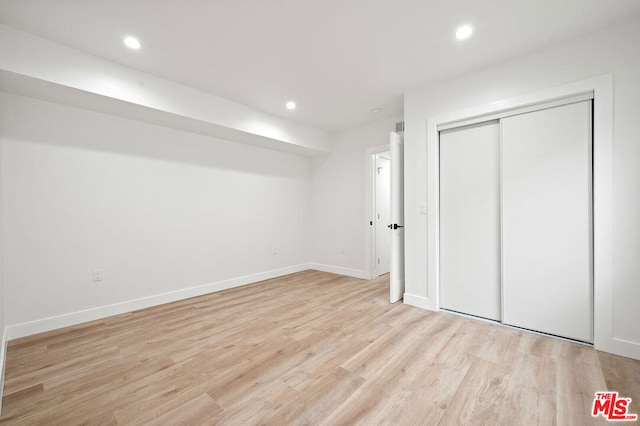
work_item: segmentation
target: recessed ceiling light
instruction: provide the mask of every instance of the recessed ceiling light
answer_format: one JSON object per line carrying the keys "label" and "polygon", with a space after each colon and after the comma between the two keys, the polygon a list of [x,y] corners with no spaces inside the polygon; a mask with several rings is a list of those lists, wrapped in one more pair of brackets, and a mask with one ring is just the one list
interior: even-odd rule
{"label": "recessed ceiling light", "polygon": [[292,101],[288,101],[286,104],[286,108],[289,110],[293,110],[296,109],[296,103]]}
{"label": "recessed ceiling light", "polygon": [[370,110],[372,113],[377,113],[381,112],[382,108],[374,108]]}
{"label": "recessed ceiling light", "polygon": [[456,39],[461,40],[467,39],[468,38],[472,35],[473,31],[472,27],[469,25],[461,25],[456,31],[455,35]]}
{"label": "recessed ceiling light", "polygon": [[134,37],[128,36],[123,39],[125,45],[131,49],[132,49],[136,50],[141,48],[141,44],[139,40]]}

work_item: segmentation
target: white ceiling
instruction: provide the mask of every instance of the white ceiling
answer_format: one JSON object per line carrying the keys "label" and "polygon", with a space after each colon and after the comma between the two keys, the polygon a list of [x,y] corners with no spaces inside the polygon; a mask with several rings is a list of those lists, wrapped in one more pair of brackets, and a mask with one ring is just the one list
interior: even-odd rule
{"label": "white ceiling", "polygon": [[[180,83],[283,117],[328,131],[335,131],[370,121],[402,115],[402,93],[407,90],[519,56],[598,29],[640,16],[640,0],[456,0],[442,1],[420,0],[146,0],[0,0],[0,22],[149,73]],[[455,27],[463,23],[473,24],[475,33],[471,39],[462,43],[453,38]],[[136,35],[144,45],[140,51],[127,50],[121,42],[124,35]],[[298,103],[298,110],[287,111],[284,105],[290,98]],[[381,113],[374,114],[369,110],[380,107]]]}

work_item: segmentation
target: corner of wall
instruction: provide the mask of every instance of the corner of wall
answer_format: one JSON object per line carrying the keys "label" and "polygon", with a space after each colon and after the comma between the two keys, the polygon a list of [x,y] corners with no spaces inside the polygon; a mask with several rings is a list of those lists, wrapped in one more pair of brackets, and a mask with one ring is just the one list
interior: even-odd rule
{"label": "corner of wall", "polygon": [[316,263],[310,263],[309,265],[310,269],[342,275],[356,278],[368,280],[370,278],[366,271],[348,268],[322,264]]}

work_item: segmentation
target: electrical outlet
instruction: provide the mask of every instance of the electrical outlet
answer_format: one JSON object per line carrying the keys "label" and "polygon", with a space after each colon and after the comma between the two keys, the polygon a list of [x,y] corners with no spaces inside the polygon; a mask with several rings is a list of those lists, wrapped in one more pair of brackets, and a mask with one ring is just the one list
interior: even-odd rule
{"label": "electrical outlet", "polygon": [[92,281],[95,282],[99,282],[103,280],[103,271],[100,269],[96,269],[92,271]]}

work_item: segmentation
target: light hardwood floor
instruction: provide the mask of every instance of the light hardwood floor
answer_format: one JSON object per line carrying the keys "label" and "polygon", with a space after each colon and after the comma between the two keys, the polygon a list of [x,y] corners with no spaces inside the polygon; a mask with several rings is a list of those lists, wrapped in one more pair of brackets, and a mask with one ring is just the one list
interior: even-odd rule
{"label": "light hardwood floor", "polygon": [[388,278],[366,281],[315,271],[307,271],[251,285],[105,319],[9,342],[1,424],[182,424],[271,425],[304,424],[318,425],[367,424],[429,425],[433,424],[578,425],[604,422],[589,415],[595,391],[610,389],[633,399],[630,412],[640,413],[640,361],[601,353],[581,345],[450,314],[430,312],[398,303],[388,304]]}

